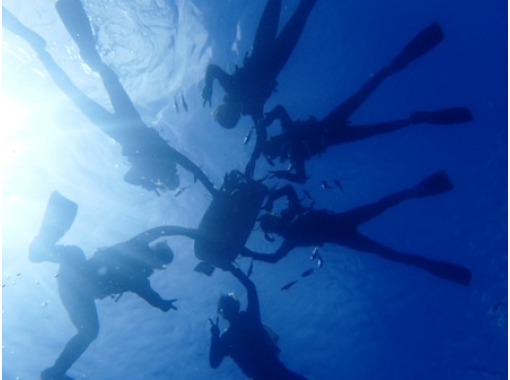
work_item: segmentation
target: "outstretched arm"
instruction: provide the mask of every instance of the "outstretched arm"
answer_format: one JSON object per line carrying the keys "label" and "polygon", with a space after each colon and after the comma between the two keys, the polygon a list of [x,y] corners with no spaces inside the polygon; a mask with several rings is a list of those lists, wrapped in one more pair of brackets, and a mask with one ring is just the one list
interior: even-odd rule
{"label": "outstretched arm", "polygon": [[268,195],[266,203],[264,206],[264,210],[268,211],[272,211],[274,201],[280,198],[285,197],[287,198],[289,209],[293,211],[299,211],[303,208],[300,203],[299,199],[295,190],[291,185],[286,185],[278,189],[272,190]]}
{"label": "outstretched arm", "polygon": [[132,291],[154,307],[158,308],[163,311],[167,311],[171,309],[176,310],[178,309],[172,304],[177,301],[176,299],[170,300],[165,300],[152,288],[148,279],[144,279],[144,280],[137,283],[135,287]]}
{"label": "outstretched arm", "polygon": [[244,249],[241,253],[242,256],[249,257],[253,258],[255,260],[273,263],[275,263],[281,259],[288,254],[291,250],[295,248],[295,246],[291,244],[286,241],[285,240],[277,251],[271,254],[260,253],[252,251],[247,248]]}
{"label": "outstretched arm", "polygon": [[241,283],[245,287],[247,291],[248,301],[247,312],[250,316],[256,320],[261,323],[260,309],[259,300],[256,288],[253,282],[238,268],[231,269],[231,272]]}
{"label": "outstretched arm", "polygon": [[161,226],[152,228],[137,235],[128,241],[129,243],[140,244],[148,244],[162,237],[168,236],[181,235],[186,236],[192,239],[196,239],[199,235],[198,230],[178,226],[168,225],[166,226]]}
{"label": "outstretched arm", "polygon": [[298,183],[305,183],[308,178],[306,174],[305,166],[304,162],[295,162],[292,167],[296,171],[294,172],[287,170],[278,170],[270,171],[270,174],[275,177],[280,179],[284,179],[291,182]]}
{"label": "outstretched arm", "polygon": [[213,87],[213,83],[214,79],[217,79],[223,88],[228,87],[231,76],[224,71],[216,65],[211,64],[207,67],[205,81],[205,86],[202,92],[203,106],[205,106],[208,102],[211,107],[211,100]]}
{"label": "outstretched arm", "polygon": [[282,127],[282,131],[285,132],[291,131],[292,125],[293,123],[288,113],[285,108],[281,105],[277,105],[274,109],[266,113],[264,121],[269,125],[273,123],[275,119],[279,119]]}

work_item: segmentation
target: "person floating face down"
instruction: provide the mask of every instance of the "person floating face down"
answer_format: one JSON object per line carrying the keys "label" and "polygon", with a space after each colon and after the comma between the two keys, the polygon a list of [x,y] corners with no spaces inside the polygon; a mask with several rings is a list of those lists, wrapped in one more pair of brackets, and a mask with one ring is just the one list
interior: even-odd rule
{"label": "person floating face down", "polygon": [[96,47],[96,42],[87,16],[79,0],[58,0],[55,6],[66,28],[79,48],[81,57],[86,64],[99,75],[109,96],[114,113],[108,110],[88,97],[82,90],[75,86],[69,77],[56,63],[52,57],[46,50],[46,41],[39,35],[24,25],[10,12],[2,6],[2,26],[27,41],[37,54],[53,81],[68,97],[88,119],[121,146],[123,155],[131,166],[124,178],[126,182],[157,193],[164,190],[172,190],[178,188],[180,181],[176,165],[180,166],[194,174],[210,192],[214,192],[214,186],[201,169],[187,157],[170,146],[154,129],[147,127],[122,85],[116,73],[102,61]]}
{"label": "person floating face down", "polygon": [[[307,20],[316,0],[301,0],[296,10],[282,30],[277,35],[282,2],[281,0],[268,0],[258,25],[251,55],[246,55],[242,67],[236,69],[235,73],[229,74],[216,65],[210,64],[206,70],[205,86],[202,92],[205,107],[207,103],[211,104],[214,78],[218,81],[226,93],[221,104],[213,112],[213,120],[225,129],[232,129],[237,125],[241,115],[249,115],[255,123],[257,136],[254,155],[260,156],[266,136],[265,128],[258,128],[258,122],[264,117],[264,105],[267,100],[276,89],[278,75],[286,64],[301,35]],[[246,173],[251,176],[254,169],[255,161],[248,163]]]}
{"label": "person floating face down", "polygon": [[260,122],[264,129],[278,119],[282,128],[282,133],[271,137],[264,143],[263,154],[271,165],[277,157],[282,162],[290,160],[290,170],[281,170],[272,172],[274,176],[295,182],[304,183],[307,178],[305,167],[305,162],[312,157],[322,154],[328,147],[361,140],[378,135],[392,132],[409,126],[423,123],[436,124],[452,124],[468,122],[472,120],[472,115],[468,108],[462,107],[449,108],[435,111],[420,111],[411,113],[409,117],[404,119],[372,124],[355,126],[349,125],[349,120],[354,113],[382,83],[387,78],[394,73],[399,72],[413,61],[425,54],[439,44],[443,39],[443,31],[438,23],[433,23],[423,30],[409,42],[401,52],[395,57],[391,63],[369,79],[358,91],[331,111],[326,117],[320,120],[312,116],[306,121],[292,120],[283,106],[279,105],[265,115],[264,121]]}
{"label": "person floating face down", "polygon": [[332,213],[326,210],[319,210],[303,207],[300,203],[294,189],[288,185],[275,194],[273,200],[284,195],[288,197],[289,207],[283,210],[279,215],[273,214],[266,214],[260,217],[260,225],[265,234],[277,234],[283,237],[283,243],[275,253],[267,254],[245,250],[241,255],[268,262],[275,262],[281,259],[296,247],[319,246],[328,243],[344,246],[354,250],[373,254],[388,260],[422,269],[433,275],[461,285],[469,285],[471,278],[471,271],[463,266],[440,260],[433,260],[420,255],[403,253],[379,243],[365,236],[358,231],[359,226],[406,200],[436,195],[452,190],[453,185],[445,171],[440,171],[430,176],[411,188],[391,194],[372,204],[359,207],[340,213]]}
{"label": "person floating face down", "polygon": [[41,380],[60,380],[68,378],[66,373],[98,335],[99,323],[95,300],[128,292],[135,293],[151,305],[165,312],[171,309],[177,310],[174,305],[175,299],[165,300],[150,286],[149,278],[155,269],[163,269],[173,261],[173,253],[166,243],[158,242],[153,245],[149,245],[162,236],[158,230],[149,230],[126,241],[107,248],[99,249],[91,258],[87,259],[82,249],[77,246],[56,244],[71,225],[77,210],[76,204],[54,191],[50,199],[40,232],[30,245],[29,254],[30,261],[39,263],[47,261],[59,264],[60,268],[57,277],[58,288],[61,300],[77,332],[69,341],[53,365],[42,372]]}
{"label": "person floating face down", "polygon": [[224,357],[230,356],[248,378],[258,380],[305,380],[304,377],[286,368],[284,364],[278,358],[279,350],[268,333],[261,320],[259,301],[255,285],[238,267],[230,271],[242,284],[247,289],[248,303],[246,311],[240,311],[240,304],[233,293],[221,296],[218,305],[218,313],[230,324],[227,330],[221,335],[218,318],[214,323],[210,318],[211,326],[211,340],[209,360],[212,368],[218,368]]}

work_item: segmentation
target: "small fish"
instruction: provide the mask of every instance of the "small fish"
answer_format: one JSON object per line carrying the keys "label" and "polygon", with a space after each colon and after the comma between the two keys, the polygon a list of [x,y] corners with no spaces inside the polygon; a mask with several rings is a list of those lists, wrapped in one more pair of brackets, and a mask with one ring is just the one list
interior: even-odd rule
{"label": "small fish", "polygon": [[244,138],[244,144],[248,144],[248,143],[250,140],[253,133],[254,128],[252,128],[247,134]]}
{"label": "small fish", "polygon": [[319,248],[317,247],[315,247],[312,252],[311,257],[310,255],[310,260],[315,260],[317,257]]}
{"label": "small fish", "polygon": [[323,265],[323,260],[321,256],[319,254],[318,258],[317,263],[318,268],[321,268]]}
{"label": "small fish", "polygon": [[179,105],[177,101],[177,99],[175,99],[174,102],[174,107],[177,113],[179,113]]}
{"label": "small fish", "polygon": [[281,289],[282,290],[287,290],[293,286],[293,285],[297,283],[297,281],[292,281],[287,284],[282,286]]}
{"label": "small fish", "polygon": [[343,191],[344,191],[343,184],[342,186],[341,182],[335,179],[333,181],[338,188]]}
{"label": "small fish", "polygon": [[247,277],[250,277],[252,275],[253,271],[253,261],[255,260],[252,260],[248,269],[247,273]]}
{"label": "small fish", "polygon": [[186,101],[185,100],[183,92],[181,92],[181,101],[183,108],[185,112],[188,112],[188,106]]}
{"label": "small fish", "polygon": [[330,190],[334,188],[326,181],[322,181],[321,183],[321,187],[326,190]]}
{"label": "small fish", "polygon": [[307,277],[313,273],[315,269],[313,268],[311,268],[305,271],[300,275],[303,277]]}

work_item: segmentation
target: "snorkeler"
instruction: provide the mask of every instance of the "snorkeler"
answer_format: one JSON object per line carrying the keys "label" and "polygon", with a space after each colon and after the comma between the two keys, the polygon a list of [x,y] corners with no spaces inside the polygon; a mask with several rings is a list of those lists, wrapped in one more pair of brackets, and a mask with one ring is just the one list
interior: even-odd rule
{"label": "snorkeler", "polygon": [[379,243],[365,236],[358,231],[359,226],[378,216],[387,210],[406,200],[437,195],[452,190],[453,185],[445,171],[440,171],[428,177],[413,187],[387,196],[375,203],[359,207],[340,213],[331,213],[327,210],[316,210],[312,208],[306,208],[301,205],[293,188],[289,185],[281,189],[280,195],[288,195],[289,207],[281,211],[279,215],[273,214],[265,214],[259,218],[261,228],[267,234],[278,234],[283,238],[283,242],[279,249],[273,254],[258,253],[246,250],[241,255],[268,262],[276,262],[281,259],[296,247],[319,246],[328,243],[344,246],[354,250],[370,253],[388,260],[420,268],[438,277],[463,285],[469,285],[471,278],[470,270],[459,265],[443,261],[429,259],[419,255],[403,253]]}
{"label": "snorkeler", "polygon": [[286,368],[278,357],[280,350],[268,333],[262,322],[258,295],[254,284],[238,267],[230,271],[241,283],[246,288],[248,299],[246,311],[240,311],[240,304],[236,297],[233,293],[221,296],[218,305],[218,313],[230,324],[228,329],[220,335],[219,321],[213,322],[210,318],[211,328],[211,340],[209,360],[211,368],[218,368],[224,357],[230,356],[248,378],[258,380],[305,380],[304,377]]}
{"label": "snorkeler", "polygon": [[[274,164],[273,160],[279,158],[281,163],[290,159],[290,170],[272,171],[273,176],[295,182],[304,183],[307,178],[305,167],[305,162],[312,157],[319,155],[328,148],[335,145],[357,141],[381,134],[392,132],[409,126],[423,123],[436,124],[454,124],[472,121],[471,111],[464,107],[451,108],[429,112],[414,112],[406,119],[392,121],[367,125],[355,126],[349,125],[349,120],[352,115],[378,87],[384,80],[392,74],[401,70],[439,44],[443,39],[443,33],[439,23],[433,23],[412,39],[390,65],[384,68],[366,82],[359,90],[333,110],[330,114],[320,121],[313,117],[306,121],[292,121],[286,110],[280,105],[276,106],[273,110],[267,113],[265,119],[260,123],[265,130],[275,119],[279,119],[282,129],[282,133],[268,139],[264,144],[263,153],[270,164]],[[259,156],[255,153],[252,162]]]}
{"label": "snorkeler", "polygon": [[56,8],[65,26],[78,46],[83,60],[89,67],[100,75],[113,107],[113,113],[96,103],[75,86],[67,75],[55,62],[46,49],[46,42],[42,37],[22,24],[6,9],[2,6],[2,26],[27,41],[37,54],[53,81],[69,98],[87,118],[122,146],[122,153],[129,161],[131,168],[124,177],[126,182],[155,192],[159,195],[159,190],[174,189],[178,188],[180,180],[177,172],[176,163],[191,172],[211,192],[215,191],[214,186],[200,168],[184,155],[173,148],[153,129],[146,126],[113,70],[103,63],[96,49],[95,41],[88,18],[79,0],[59,0],[56,4]]}
{"label": "snorkeler", "polygon": [[61,300],[77,332],[69,341],[53,365],[42,372],[41,380],[60,380],[71,379],[65,374],[96,338],[100,329],[95,300],[128,292],[133,292],[154,307],[166,312],[171,309],[178,310],[174,305],[175,300],[164,300],[151,286],[149,279],[155,269],[163,269],[173,261],[173,253],[166,243],[158,242],[153,245],[149,245],[163,236],[158,229],[146,231],[125,242],[97,250],[88,260],[80,247],[57,244],[73,223],[77,210],[77,205],[55,191],[50,198],[39,234],[30,244],[29,259],[33,262],[50,262],[61,264],[57,277],[58,288]]}
{"label": "snorkeler", "polygon": [[[258,26],[251,54],[245,56],[242,67],[237,68],[233,74],[229,74],[214,64],[209,65],[206,72],[205,85],[202,94],[204,105],[211,102],[214,78],[218,80],[225,92],[223,103],[213,111],[213,119],[225,128],[230,129],[235,127],[242,115],[249,115],[255,123],[257,134],[256,150],[257,158],[260,154],[266,137],[266,132],[264,128],[259,128],[258,123],[264,116],[264,105],[267,100],[276,89],[277,85],[276,79],[288,60],[301,35],[308,17],[314,5],[317,0],[301,0],[297,9],[277,36],[281,7],[281,0],[268,0]],[[247,167],[246,174],[251,176],[255,164],[251,164]]]}

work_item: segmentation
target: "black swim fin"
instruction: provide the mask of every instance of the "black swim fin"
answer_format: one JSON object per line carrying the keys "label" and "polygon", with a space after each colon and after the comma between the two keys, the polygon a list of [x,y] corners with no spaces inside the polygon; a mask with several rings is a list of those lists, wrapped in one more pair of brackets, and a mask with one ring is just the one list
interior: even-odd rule
{"label": "black swim fin", "polygon": [[101,60],[96,48],[96,40],[94,37],[88,16],[83,8],[80,0],[58,0],[55,5],[55,7],[66,29],[78,46],[80,50],[80,54],[85,63],[86,63],[92,68],[96,68],[98,63],[100,64]]}
{"label": "black swim fin", "polygon": [[444,109],[430,112],[423,111],[417,112],[412,113],[410,117],[413,123],[419,123],[442,124],[453,124],[469,122],[473,120],[473,117],[469,109],[465,107],[457,107],[453,108]]}
{"label": "black swim fin", "polygon": [[438,22],[435,22],[423,30],[410,41],[393,61],[391,67],[394,72],[404,69],[409,63],[427,53],[435,47],[445,38],[441,27]]}
{"label": "black swim fin", "polygon": [[438,172],[431,175],[415,186],[411,189],[414,193],[414,196],[418,198],[429,196],[436,195],[452,190],[454,187],[446,171],[443,170]]}
{"label": "black swim fin", "polygon": [[428,260],[420,267],[430,273],[436,276],[455,283],[466,286],[470,284],[472,275],[470,270],[466,268],[459,265],[447,262],[441,261],[432,260]]}
{"label": "black swim fin", "polygon": [[54,190],[48,202],[42,224],[39,232],[38,237],[42,239],[48,244],[55,244],[62,238],[72,225],[76,216],[78,208],[77,204],[66,198],[58,192]]}

